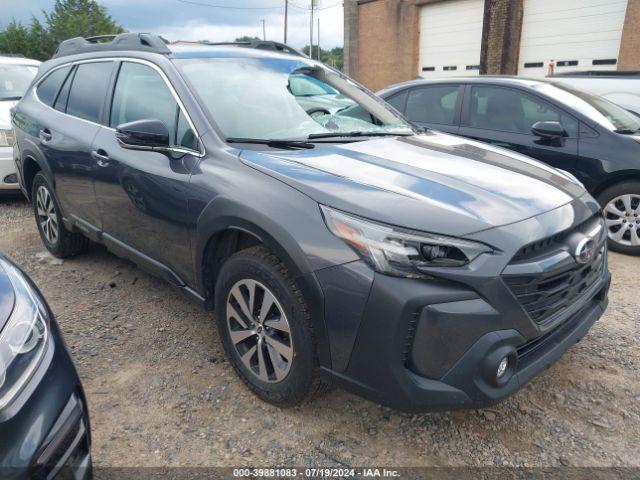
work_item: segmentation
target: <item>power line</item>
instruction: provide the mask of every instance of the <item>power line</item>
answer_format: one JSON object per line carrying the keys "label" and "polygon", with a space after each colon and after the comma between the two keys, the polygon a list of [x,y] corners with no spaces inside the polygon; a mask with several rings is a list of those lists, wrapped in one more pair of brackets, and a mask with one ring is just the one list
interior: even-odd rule
{"label": "power line", "polygon": [[[330,9],[343,4],[343,0],[334,4],[324,7],[314,7],[314,11],[320,11]],[[309,7],[302,6],[295,3],[290,0],[289,1],[289,5],[300,10],[307,11],[311,10],[310,9]]]}
{"label": "power line", "polygon": [[266,7],[243,7],[223,5],[217,5],[191,0],[175,0],[182,3],[183,3],[201,6],[206,6],[206,7],[223,9],[244,10],[269,10],[282,9],[283,5],[278,6]]}

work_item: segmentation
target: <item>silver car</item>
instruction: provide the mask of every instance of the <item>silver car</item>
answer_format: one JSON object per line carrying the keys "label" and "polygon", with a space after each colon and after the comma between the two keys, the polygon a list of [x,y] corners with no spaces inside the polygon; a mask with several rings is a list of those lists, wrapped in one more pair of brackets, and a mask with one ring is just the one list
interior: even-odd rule
{"label": "silver car", "polygon": [[24,94],[37,72],[41,62],[21,57],[5,56],[0,55],[0,193],[11,191],[19,192],[19,188],[12,150],[14,136],[11,129],[10,110]]}

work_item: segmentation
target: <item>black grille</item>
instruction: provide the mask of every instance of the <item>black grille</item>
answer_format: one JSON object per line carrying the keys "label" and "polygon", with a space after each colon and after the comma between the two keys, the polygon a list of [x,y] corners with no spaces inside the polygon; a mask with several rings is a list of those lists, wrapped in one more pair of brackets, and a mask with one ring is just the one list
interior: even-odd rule
{"label": "black grille", "polygon": [[47,463],[37,470],[32,472],[30,478],[33,480],[44,480],[48,478],[62,458],[71,446],[77,435],[83,423],[80,419],[66,435],[61,443],[53,453],[50,458],[47,459]]}
{"label": "black grille", "polygon": [[604,251],[603,247],[593,261],[585,265],[576,264],[568,268],[537,274],[510,276],[505,276],[504,280],[512,292],[518,299],[532,320],[542,326],[551,322],[554,316],[580,299],[598,279],[602,274],[604,262]]}
{"label": "black grille", "polygon": [[599,212],[580,224],[570,229],[558,233],[554,235],[535,242],[530,243],[519,250],[512,260],[512,262],[516,262],[526,260],[550,253],[562,246],[570,235],[577,231],[582,231],[589,230],[595,227],[600,220],[601,216]]}

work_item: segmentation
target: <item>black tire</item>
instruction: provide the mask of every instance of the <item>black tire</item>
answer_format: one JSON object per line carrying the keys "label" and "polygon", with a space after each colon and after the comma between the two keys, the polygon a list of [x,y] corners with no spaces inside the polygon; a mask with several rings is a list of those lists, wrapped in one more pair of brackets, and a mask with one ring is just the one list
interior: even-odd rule
{"label": "black tire", "polygon": [[[254,394],[266,402],[281,407],[293,407],[319,394],[327,387],[321,380],[315,337],[309,312],[301,291],[291,278],[284,264],[266,248],[260,246],[240,251],[229,258],[222,267],[216,283],[215,298],[215,315],[222,344],[229,359],[236,372]],[[261,380],[255,372],[250,370],[241,359],[237,348],[231,340],[230,328],[227,318],[227,304],[233,286],[244,281],[255,281],[267,287],[285,313],[290,329],[290,337],[293,353],[288,372],[284,378],[273,383]]]}
{"label": "black tire", "polygon": [[[80,233],[67,230],[64,225],[58,200],[55,195],[54,190],[45,176],[40,171],[34,178],[31,191],[32,205],[37,225],[42,241],[49,252],[53,255],[59,258],[65,258],[77,255],[86,251],[90,241]],[[40,189],[45,189],[51,200],[52,223],[54,218],[57,225],[57,236],[54,238],[49,238],[46,232],[38,212],[38,193]]]}
{"label": "black tire", "polygon": [[[608,188],[598,195],[598,201],[604,210],[605,219],[609,220],[624,219],[624,222],[620,228],[624,227],[630,232],[624,236],[623,242],[619,242],[609,237],[608,242],[609,249],[616,252],[632,255],[640,255],[640,245],[630,245],[630,235],[634,229],[640,237],[640,181],[631,180],[618,183]],[[607,206],[615,199],[626,195],[631,195],[631,210],[624,213],[629,213],[629,216],[617,215],[607,210]],[[619,231],[617,226],[612,226],[611,228]],[[622,207],[622,202],[617,203]],[[609,234],[609,227],[607,228]]]}

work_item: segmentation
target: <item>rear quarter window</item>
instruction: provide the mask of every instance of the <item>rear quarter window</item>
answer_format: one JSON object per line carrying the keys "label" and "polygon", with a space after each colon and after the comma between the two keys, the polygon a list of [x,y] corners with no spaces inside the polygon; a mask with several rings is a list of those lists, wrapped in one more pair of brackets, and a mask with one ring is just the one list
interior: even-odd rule
{"label": "rear quarter window", "polygon": [[66,78],[71,68],[69,65],[55,70],[45,77],[43,81],[40,82],[37,88],[37,95],[40,100],[48,106],[52,106],[55,100],[59,90],[62,84]]}

